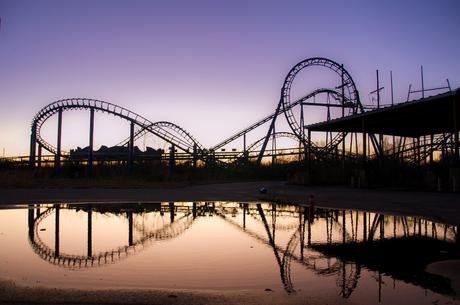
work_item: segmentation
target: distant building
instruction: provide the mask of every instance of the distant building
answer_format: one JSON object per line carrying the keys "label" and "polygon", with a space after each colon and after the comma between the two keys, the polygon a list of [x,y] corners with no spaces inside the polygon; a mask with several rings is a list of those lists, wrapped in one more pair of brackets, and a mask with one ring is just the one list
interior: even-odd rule
{"label": "distant building", "polygon": [[[106,160],[123,159],[127,158],[128,154],[128,146],[117,146],[109,147],[102,145],[99,150],[94,150],[93,155],[95,160]],[[134,148],[134,155],[139,157],[143,157],[147,159],[157,160],[161,160],[162,156],[164,153],[164,149],[155,149],[151,147],[146,147],[146,151],[141,151],[136,145]],[[83,148],[79,147],[70,150],[70,159],[78,160],[87,159],[89,152],[89,146]]]}

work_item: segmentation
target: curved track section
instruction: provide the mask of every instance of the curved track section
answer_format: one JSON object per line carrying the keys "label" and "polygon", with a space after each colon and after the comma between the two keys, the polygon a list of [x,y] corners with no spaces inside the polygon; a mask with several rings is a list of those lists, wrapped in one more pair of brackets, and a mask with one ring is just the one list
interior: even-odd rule
{"label": "curved track section", "polygon": [[[172,134],[176,135],[178,139],[182,139],[184,144],[185,145],[193,148],[196,144],[196,150],[201,151],[205,150],[203,146],[189,133],[186,130],[175,124],[167,121],[160,121],[152,124],[152,127],[161,128],[167,130]],[[136,140],[149,133],[149,129],[143,128],[139,130],[134,134],[134,139]],[[129,137],[121,141],[115,146],[127,146],[129,143]]]}
{"label": "curved track section", "polygon": [[291,92],[291,88],[296,75],[302,70],[308,67],[315,66],[321,66],[329,69],[338,74],[343,79],[343,83],[340,87],[340,92],[333,90],[344,103],[354,106],[352,111],[355,113],[364,109],[360,101],[359,94],[355,84],[349,73],[343,68],[343,66],[329,59],[318,57],[314,57],[302,61],[297,64],[290,70],[285,79],[281,92],[281,100],[286,118],[293,132],[300,138],[304,137],[301,127],[297,121],[292,111]]}
{"label": "curved track section", "polygon": [[202,148],[201,144],[184,129],[170,122],[159,122],[153,123],[144,117],[124,108],[111,103],[99,100],[83,98],[71,98],[54,102],[49,104],[43,108],[37,113],[32,122],[32,133],[35,137],[36,142],[51,153],[56,154],[58,149],[43,139],[40,132],[43,125],[49,118],[61,111],[76,110],[91,110],[91,109],[116,116],[131,122],[140,127],[143,131],[151,133],[182,150],[189,153],[193,152],[194,147]]}
{"label": "curved track section", "polygon": [[[277,132],[273,135],[276,139],[281,138],[289,138],[294,140],[297,141],[299,140],[297,136],[293,133],[287,132]],[[260,138],[260,139],[248,146],[247,151],[247,152],[251,152],[262,146],[263,143],[265,139],[265,137]]]}

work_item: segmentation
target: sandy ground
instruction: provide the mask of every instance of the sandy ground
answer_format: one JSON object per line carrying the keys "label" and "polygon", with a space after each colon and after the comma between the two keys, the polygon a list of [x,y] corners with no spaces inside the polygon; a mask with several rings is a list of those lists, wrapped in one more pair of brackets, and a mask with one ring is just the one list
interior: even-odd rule
{"label": "sandy ground", "polygon": [[[121,189],[81,188],[13,189],[0,189],[0,204],[5,208],[15,204],[76,202],[87,203],[119,202],[202,201],[236,201],[240,202],[271,201],[286,203],[308,204],[310,196],[313,195],[316,206],[365,210],[400,215],[412,215],[424,217],[432,220],[456,225],[460,223],[460,194],[387,190],[355,189],[340,187],[299,186],[287,185],[283,182],[256,181],[258,182],[230,183],[167,187],[156,186],[151,188]],[[325,294],[323,299],[306,298],[299,295],[287,296],[283,293],[246,291],[232,292],[194,291],[136,290],[76,290],[18,286],[8,281],[0,281],[0,304],[351,304],[345,299]],[[460,261],[447,261],[430,264],[426,270],[450,278],[458,297],[460,293]],[[269,189],[266,195],[259,192],[260,186]]]}
{"label": "sandy ground", "polygon": [[39,287],[28,287],[18,286],[11,282],[5,281],[0,281],[0,304],[147,304],[151,305],[162,304],[172,304],[176,305],[189,304],[213,304],[217,305],[224,304],[246,305],[265,304],[269,305],[281,304],[292,305],[301,304],[305,305],[314,304],[354,304],[349,301],[342,298],[334,294],[330,294],[324,293],[323,297],[314,297],[296,294],[288,295],[282,292],[270,291],[246,291],[228,292],[206,291],[166,290],[90,290],[58,289]]}

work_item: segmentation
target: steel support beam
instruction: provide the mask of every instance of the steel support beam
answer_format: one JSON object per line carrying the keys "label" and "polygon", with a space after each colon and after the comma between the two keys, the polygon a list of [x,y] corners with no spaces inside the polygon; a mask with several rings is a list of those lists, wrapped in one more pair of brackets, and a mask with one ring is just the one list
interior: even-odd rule
{"label": "steel support beam", "polygon": [[92,208],[91,205],[88,209],[87,214],[87,255],[88,257],[92,257]]}
{"label": "steel support beam", "polygon": [[272,165],[275,165],[276,163],[276,135],[275,137],[276,131],[274,126],[272,136]]}
{"label": "steel support beam", "polygon": [[246,133],[244,133],[243,136],[243,157],[245,164],[248,160],[247,146],[246,137]]}
{"label": "steel support beam", "polygon": [[58,118],[57,137],[57,148],[55,158],[55,166],[56,168],[60,168],[61,162],[61,153],[62,131],[62,109],[59,109],[58,114]]}
{"label": "steel support beam", "polygon": [[417,154],[416,159],[417,165],[420,166],[421,164],[421,152],[420,141],[420,137],[417,137],[416,140],[417,145],[417,149],[416,154]]}
{"label": "steel support beam", "polygon": [[175,153],[175,149],[176,151],[175,145],[173,145],[170,147],[169,164],[169,174],[170,176],[174,174],[175,164],[176,160]]}
{"label": "steel support beam", "polygon": [[272,119],[271,123],[264,141],[259,153],[256,163],[259,164],[260,164],[264,154],[267,144],[272,133],[275,127],[275,125],[277,117],[280,113],[281,107],[283,103],[282,97],[279,102],[275,112]]}
{"label": "steel support beam", "polygon": [[28,231],[29,237],[32,242],[34,242],[34,215],[35,211],[34,209],[34,205],[30,204],[28,206]]}
{"label": "steel support beam", "polygon": [[33,168],[35,167],[36,146],[36,127],[34,126],[33,125],[31,130],[30,145],[30,149],[29,162],[29,166]]}
{"label": "steel support beam", "polygon": [[367,241],[367,213],[363,211],[363,240],[364,242]]}
{"label": "steel support beam", "polygon": [[42,148],[41,144],[38,144],[38,148],[37,163],[37,167],[40,168],[41,166],[42,152]]}
{"label": "steel support beam", "polygon": [[93,148],[94,132],[94,108],[91,108],[90,111],[90,122],[89,137],[89,141],[88,160],[88,167],[90,171],[92,170],[93,166],[93,156],[94,152]]}
{"label": "steel support beam", "polygon": [[311,145],[311,131],[309,128],[307,132],[308,133],[307,144],[307,151],[308,169],[308,174],[311,175],[312,162]]}
{"label": "steel support beam", "polygon": [[128,223],[128,245],[131,246],[133,245],[133,213],[132,211],[128,211],[127,213]]}
{"label": "steel support beam", "polygon": [[367,136],[365,128],[365,122],[363,117],[362,122],[362,141],[363,159],[364,164],[367,160]]}
{"label": "steel support beam", "polygon": [[131,121],[130,126],[129,147],[128,145],[128,168],[129,172],[132,172],[133,168],[134,158],[134,123],[135,122]]}
{"label": "steel support beam", "polygon": [[[342,111],[342,119],[345,115],[345,105],[344,86],[345,88],[344,79],[344,68],[342,63],[341,68],[341,83]],[[346,133],[344,132],[342,132],[342,167],[344,170],[345,166],[345,145]]]}
{"label": "steel support beam", "polygon": [[169,204],[170,214],[170,223],[173,223],[175,220],[175,204],[174,202],[170,202]]}
{"label": "steel support beam", "polygon": [[429,156],[429,160],[430,164],[432,164],[434,160],[433,152],[435,148],[433,144],[434,136],[432,133],[430,136],[430,145]]}
{"label": "steel support beam", "polygon": [[60,242],[60,233],[59,235],[60,227],[60,207],[57,203],[55,206],[55,257],[57,257],[59,256]]}
{"label": "steel support beam", "polygon": [[194,144],[193,149],[192,164],[193,168],[196,168],[197,166],[198,154],[197,150],[197,146],[198,145]]}
{"label": "steel support beam", "polygon": [[459,165],[460,156],[459,155],[459,121],[458,123],[459,117],[459,113],[460,111],[458,103],[458,93],[455,98],[454,96],[453,103],[453,122],[454,142],[454,159],[455,165]]}

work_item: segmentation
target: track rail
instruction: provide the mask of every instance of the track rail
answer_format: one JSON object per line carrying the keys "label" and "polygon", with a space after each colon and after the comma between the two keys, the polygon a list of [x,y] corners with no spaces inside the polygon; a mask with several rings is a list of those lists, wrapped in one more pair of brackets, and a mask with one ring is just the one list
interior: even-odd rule
{"label": "track rail", "polygon": [[172,123],[163,121],[154,123],[142,116],[127,109],[111,103],[99,100],[84,98],[71,98],[57,101],[49,104],[40,110],[34,118],[31,125],[32,131],[32,136],[34,136],[37,143],[51,153],[56,154],[58,149],[46,141],[41,134],[41,129],[44,123],[51,117],[61,111],[78,110],[91,110],[91,109],[119,117],[135,124],[145,131],[153,134],[167,142],[188,153],[192,153],[196,147],[201,151],[204,151],[203,146],[189,133],[184,129]]}
{"label": "track rail", "polygon": [[[211,151],[216,151],[220,148],[230,143],[239,138],[258,127],[271,120],[278,115],[276,112],[265,117],[253,124],[229,137],[210,148]],[[315,96],[322,93],[339,94],[336,90],[326,88],[322,88],[314,91],[300,98],[293,102],[289,105],[282,109],[283,112],[286,111]]]}

